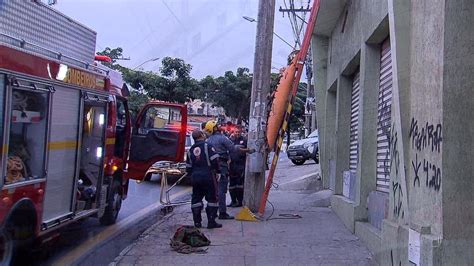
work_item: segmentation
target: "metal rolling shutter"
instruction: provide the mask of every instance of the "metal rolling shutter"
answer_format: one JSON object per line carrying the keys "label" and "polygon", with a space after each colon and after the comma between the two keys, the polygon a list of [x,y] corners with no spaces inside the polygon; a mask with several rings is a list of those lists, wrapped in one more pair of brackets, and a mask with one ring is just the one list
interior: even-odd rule
{"label": "metal rolling shutter", "polygon": [[354,75],[351,94],[351,111],[350,134],[350,154],[349,169],[353,171],[357,171],[358,157],[358,128],[359,106],[360,91],[359,86],[359,71]]}
{"label": "metal rolling shutter", "polygon": [[377,133],[377,164],[376,187],[378,191],[389,192],[390,170],[390,146],[391,116],[392,92],[392,66],[390,44],[390,40],[388,39],[383,42],[381,52],[380,78],[379,81],[378,110]]}
{"label": "metal rolling shutter", "polygon": [[44,207],[43,212],[43,221],[47,221],[53,219],[66,215],[72,211],[73,190],[76,180],[76,171],[77,153],[80,110],[80,92],[77,90],[59,87],[55,87],[57,91],[53,94],[51,120],[50,139],[48,150],[49,150],[49,156],[47,182]]}

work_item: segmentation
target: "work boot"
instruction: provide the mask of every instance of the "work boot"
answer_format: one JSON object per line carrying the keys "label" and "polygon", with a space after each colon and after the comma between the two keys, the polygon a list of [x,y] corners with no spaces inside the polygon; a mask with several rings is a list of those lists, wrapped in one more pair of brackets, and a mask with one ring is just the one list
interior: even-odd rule
{"label": "work boot", "polygon": [[231,203],[226,206],[228,207],[234,207],[235,204],[237,204],[237,195],[235,190],[233,189],[234,190],[230,190],[229,192],[231,199]]}
{"label": "work boot", "polygon": [[202,223],[201,211],[202,213],[202,207],[193,207],[195,208],[190,208],[192,209],[194,225],[197,228],[201,228],[202,226],[201,221]]}
{"label": "work boot", "polygon": [[236,205],[232,207],[242,207],[243,205],[243,198],[244,192],[242,188],[238,188],[236,192]]}
{"label": "work boot", "polygon": [[218,218],[221,220],[231,220],[235,218],[227,213],[220,213]]}
{"label": "work boot", "polygon": [[217,216],[218,207],[206,207],[206,212],[208,220],[208,224],[207,228],[210,229],[217,228],[221,228],[222,226],[222,224],[217,223],[215,220]]}

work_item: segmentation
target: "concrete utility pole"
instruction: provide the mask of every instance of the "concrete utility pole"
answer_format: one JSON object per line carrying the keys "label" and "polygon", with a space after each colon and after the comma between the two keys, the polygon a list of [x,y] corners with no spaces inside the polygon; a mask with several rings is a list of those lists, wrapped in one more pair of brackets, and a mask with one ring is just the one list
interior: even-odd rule
{"label": "concrete utility pole", "polygon": [[273,37],[274,18],[275,6],[275,0],[259,0],[259,5],[257,23],[257,29],[254,62],[249,121],[249,125],[248,148],[254,148],[256,152],[247,156],[245,179],[244,204],[249,207],[252,211],[257,212],[265,184],[265,173],[267,166],[267,151],[265,135],[267,116],[266,104],[270,88],[271,78],[271,64]]}

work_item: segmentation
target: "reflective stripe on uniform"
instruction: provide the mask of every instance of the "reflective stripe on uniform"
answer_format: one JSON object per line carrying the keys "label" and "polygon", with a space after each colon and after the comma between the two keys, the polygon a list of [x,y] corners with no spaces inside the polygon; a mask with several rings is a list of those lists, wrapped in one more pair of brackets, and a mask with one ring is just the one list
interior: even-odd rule
{"label": "reflective stripe on uniform", "polygon": [[218,203],[214,203],[208,202],[207,205],[209,207],[219,207],[219,204]]}
{"label": "reflective stripe on uniform", "polygon": [[192,164],[186,164],[186,167],[192,167]]}
{"label": "reflective stripe on uniform", "polygon": [[208,150],[208,145],[209,144],[205,143],[205,147],[204,147],[207,163],[209,167],[211,166]]}
{"label": "reflective stripe on uniform", "polygon": [[203,203],[201,202],[197,203],[193,204],[192,203],[191,208],[202,207],[203,207]]}
{"label": "reflective stripe on uniform", "polygon": [[242,188],[243,190],[244,186],[242,185],[236,185],[235,188]]}
{"label": "reflective stripe on uniform", "polygon": [[211,159],[209,160],[213,160],[216,159],[220,157],[219,154],[215,154],[209,158]]}

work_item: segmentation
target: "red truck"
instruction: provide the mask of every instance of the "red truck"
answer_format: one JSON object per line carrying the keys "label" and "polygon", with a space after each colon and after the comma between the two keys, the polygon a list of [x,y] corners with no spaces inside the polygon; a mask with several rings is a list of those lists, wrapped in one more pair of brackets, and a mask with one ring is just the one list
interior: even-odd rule
{"label": "red truck", "polygon": [[0,160],[0,189],[0,264],[7,264],[14,251],[21,247],[40,242],[59,228],[70,223],[90,216],[97,217],[101,223],[107,225],[115,222],[123,200],[127,197],[129,179],[141,180],[150,166],[158,160],[181,161],[185,145],[187,110],[185,105],[154,101],[147,104],[138,115],[132,128],[127,101],[129,91],[119,72],[103,67],[94,61],[96,36],[95,32],[37,1],[0,1],[0,143],[1,147]]}

